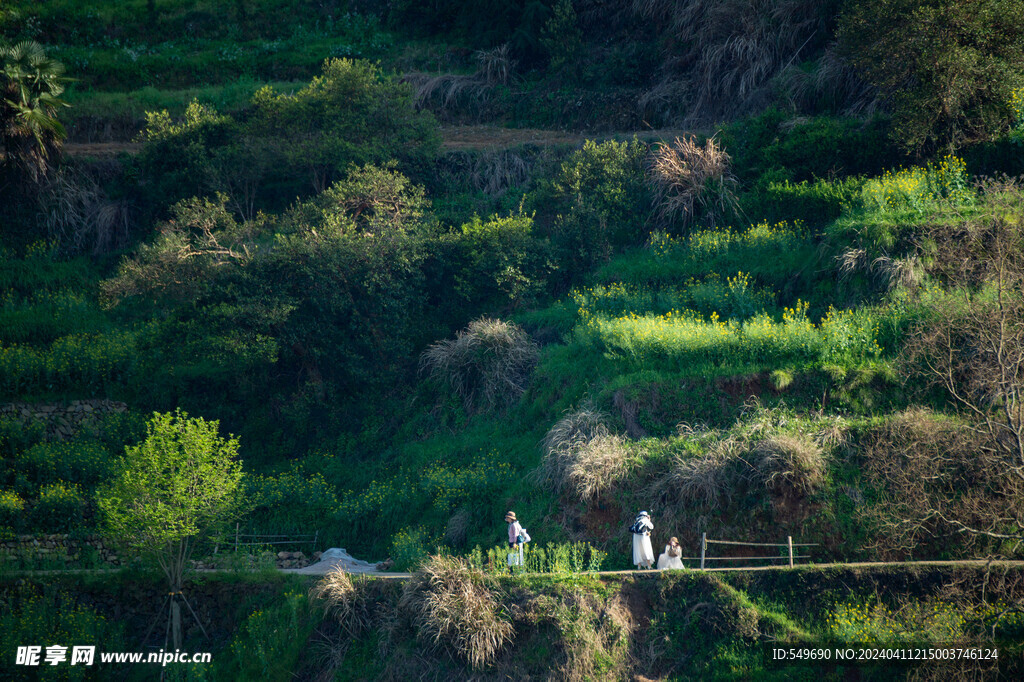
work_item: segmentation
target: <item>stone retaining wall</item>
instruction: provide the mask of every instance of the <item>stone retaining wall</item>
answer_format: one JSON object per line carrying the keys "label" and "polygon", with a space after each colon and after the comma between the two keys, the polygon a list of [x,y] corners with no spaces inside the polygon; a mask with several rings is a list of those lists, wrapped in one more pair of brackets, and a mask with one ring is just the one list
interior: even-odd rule
{"label": "stone retaining wall", "polygon": [[25,423],[39,421],[45,424],[47,439],[65,439],[73,437],[83,425],[109,413],[122,413],[128,410],[127,403],[106,399],[73,400],[69,403],[14,403],[0,404],[0,418],[12,418]]}
{"label": "stone retaining wall", "polygon": [[45,535],[20,535],[13,539],[0,542],[0,562],[19,559],[54,559],[63,556],[70,562],[78,561],[81,557],[81,552],[84,547],[91,547],[105,564],[116,566],[122,563],[115,549],[99,536],[93,535],[73,538],[66,534],[49,534]]}

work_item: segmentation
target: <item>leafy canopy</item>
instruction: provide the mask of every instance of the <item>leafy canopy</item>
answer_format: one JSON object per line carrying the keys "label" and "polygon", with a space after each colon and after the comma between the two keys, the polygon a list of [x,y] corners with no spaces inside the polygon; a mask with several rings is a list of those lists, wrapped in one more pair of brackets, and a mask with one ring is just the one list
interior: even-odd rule
{"label": "leafy canopy", "polygon": [[238,455],[239,441],[232,437],[225,439],[218,435],[219,422],[189,417],[187,413],[178,410],[173,413],[155,413],[147,424],[147,436],[141,443],[126,448],[125,466],[113,483],[99,495],[99,505],[105,516],[109,530],[133,549],[144,552],[177,551],[177,545],[186,539],[198,537],[230,521],[239,510],[242,470]]}
{"label": "leafy canopy", "polygon": [[908,150],[920,152],[942,147],[955,147],[966,141],[992,135],[1006,125],[1011,94],[1024,80],[1024,33],[1019,26],[1024,12],[1024,0],[865,0],[850,4],[840,23],[839,40],[849,59],[882,94],[893,112],[892,138]]}

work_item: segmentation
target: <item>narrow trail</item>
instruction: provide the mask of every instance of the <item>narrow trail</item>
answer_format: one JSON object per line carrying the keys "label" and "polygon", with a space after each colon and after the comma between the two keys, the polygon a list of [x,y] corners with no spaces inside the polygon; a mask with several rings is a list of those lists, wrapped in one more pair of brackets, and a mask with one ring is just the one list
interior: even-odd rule
{"label": "narrow trail", "polygon": [[[963,567],[1024,568],[1024,561],[1014,560],[952,560],[948,561],[879,562],[832,563],[822,564],[799,564],[791,568],[787,565],[781,565],[754,567],[722,567],[701,569],[686,569],[685,573],[716,572],[752,572],[813,569],[844,569],[898,567],[904,568]],[[653,570],[635,570],[601,571],[586,574],[598,576],[623,576],[656,577],[664,571]],[[412,577],[412,573],[390,573],[371,571],[358,574],[373,578],[406,580]],[[301,570],[303,575],[324,575],[330,568],[326,566],[323,572],[315,572],[310,570],[314,565],[304,569],[280,569],[284,573],[297,573]]]}
{"label": "narrow trail", "polygon": [[[587,140],[629,139],[634,136],[645,141],[667,141],[690,132],[680,129],[663,129],[594,133],[580,133],[556,130],[525,128],[508,128],[486,125],[440,127],[442,148],[447,151],[491,151],[507,149],[522,145],[550,146],[561,145],[580,145]],[[118,155],[124,153],[132,155],[139,153],[142,147],[140,143],[125,141],[70,143],[64,145],[64,152],[71,157],[101,157]]]}
{"label": "narrow trail", "polygon": [[[901,562],[869,562],[806,564],[799,564],[791,568],[786,565],[751,567],[729,567],[707,568],[702,571],[696,568],[686,569],[683,573],[750,572],[805,570],[884,568],[951,568],[955,567],[994,568],[1015,568],[1024,569],[1024,560],[978,560],[932,560]],[[0,572],[0,578],[8,576],[29,577],[33,576],[86,574],[95,575],[120,573],[123,569],[112,568],[108,569],[72,569],[16,570]],[[587,572],[586,575],[603,576],[621,576],[654,577],[661,575],[664,571],[653,570],[626,570]],[[412,577],[413,573],[367,571],[353,574],[375,579],[406,580]],[[276,569],[281,573],[313,576],[326,574],[331,567],[325,567],[323,571],[311,571],[315,564],[303,569]],[[238,572],[219,569],[199,569],[195,573],[208,574]],[[532,574],[527,575],[536,576],[557,574]]]}

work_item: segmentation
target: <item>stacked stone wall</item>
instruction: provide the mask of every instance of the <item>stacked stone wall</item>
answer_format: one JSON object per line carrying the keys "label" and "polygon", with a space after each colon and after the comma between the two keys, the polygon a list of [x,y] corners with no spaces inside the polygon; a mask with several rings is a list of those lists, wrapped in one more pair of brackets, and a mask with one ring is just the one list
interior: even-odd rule
{"label": "stacked stone wall", "polygon": [[14,419],[26,424],[37,421],[45,425],[45,438],[50,439],[68,439],[74,437],[83,426],[107,414],[125,412],[129,407],[123,402],[106,399],[74,400],[68,403],[27,403],[23,402],[0,404],[0,418]]}

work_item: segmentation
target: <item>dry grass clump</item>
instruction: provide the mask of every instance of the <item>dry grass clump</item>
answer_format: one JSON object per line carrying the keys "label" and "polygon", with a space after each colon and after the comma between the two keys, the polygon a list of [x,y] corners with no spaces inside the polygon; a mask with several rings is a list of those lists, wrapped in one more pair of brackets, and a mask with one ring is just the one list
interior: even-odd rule
{"label": "dry grass clump", "polygon": [[654,489],[663,499],[676,500],[680,503],[692,505],[703,508],[713,508],[721,501],[731,499],[733,490],[742,478],[742,471],[739,467],[738,455],[727,448],[713,449],[697,457],[684,458],[677,455],[667,474],[655,483]]}
{"label": "dry grass clump", "polygon": [[335,619],[349,636],[354,636],[371,624],[372,617],[367,601],[347,572],[340,568],[334,568],[309,590],[311,599],[319,600],[326,612]]}
{"label": "dry grass clump", "polygon": [[488,85],[507,84],[512,79],[517,61],[511,58],[509,45],[507,43],[488,50],[480,50],[475,53],[478,69],[477,74],[482,77]]}
{"label": "dry grass clump", "polygon": [[588,442],[596,437],[609,435],[609,431],[606,425],[608,415],[588,404],[570,411],[549,430],[542,442],[542,447],[546,453],[553,451],[567,448],[578,442]]}
{"label": "dry grass clump", "polygon": [[428,371],[432,377],[448,383],[463,400],[468,410],[475,408],[487,410],[508,406],[523,393],[529,377],[538,360],[538,347],[520,326],[505,321],[487,318],[481,318],[472,322],[452,340],[446,340],[433,344],[424,351],[420,359],[421,369]]}
{"label": "dry grass clump", "polygon": [[459,508],[449,519],[446,525],[445,532],[445,542],[451,547],[462,547],[466,542],[468,538],[470,529],[473,519],[472,515],[466,508]]}
{"label": "dry grass clump", "polygon": [[632,462],[624,439],[616,435],[600,435],[588,441],[576,441],[570,447],[549,451],[542,466],[551,473],[549,479],[557,489],[568,492],[576,499],[583,501],[597,500],[611,492],[632,470]]}
{"label": "dry grass clump", "polygon": [[731,158],[712,136],[701,145],[694,135],[676,139],[672,144],[661,143],[655,147],[651,157],[648,179],[653,191],[656,215],[669,222],[680,218],[684,224],[691,224],[702,216],[711,223],[738,212],[736,193],[738,183],[731,170]]}
{"label": "dry grass clump", "polygon": [[416,105],[420,108],[429,108],[439,114],[444,115],[452,114],[458,111],[479,111],[481,105],[489,99],[495,86],[507,84],[514,78],[516,61],[511,58],[509,46],[505,44],[489,50],[476,51],[477,71],[472,74],[459,74],[445,73],[436,75],[420,73],[408,74],[402,79],[412,86]]}
{"label": "dry grass clump", "polygon": [[890,291],[900,287],[913,288],[921,284],[924,274],[924,267],[920,258],[915,254],[910,254],[903,257],[892,257],[886,254],[877,257],[869,262],[868,255],[865,249],[857,247],[848,247],[836,257],[840,279],[844,279],[857,272],[872,275],[881,286]]}
{"label": "dry grass clump", "polygon": [[499,150],[480,153],[476,158],[469,173],[469,180],[475,188],[490,196],[502,196],[508,189],[522,185],[528,179],[530,169],[528,163],[519,155],[509,150]]}
{"label": "dry grass clump", "polygon": [[411,616],[420,638],[429,645],[440,648],[468,663],[473,669],[480,670],[491,664],[503,648],[514,639],[514,629],[497,600],[483,582],[483,573],[473,570],[462,558],[434,556],[405,584],[399,608]]}
{"label": "dry grass clump", "polygon": [[881,281],[883,285],[890,291],[900,287],[907,288],[914,288],[922,283],[924,272],[924,267],[918,255],[910,255],[903,258],[894,258],[884,255],[878,257],[872,262],[871,269]]}
{"label": "dry grass clump", "polygon": [[788,494],[805,495],[815,492],[823,485],[825,476],[825,461],[820,447],[810,439],[801,436],[789,435],[777,435],[761,441],[752,452],[758,460],[758,470],[764,478],[765,485],[771,489],[776,489]]}
{"label": "dry grass clump", "polygon": [[624,438],[610,434],[605,424],[606,415],[590,406],[586,405],[568,413],[551,428],[542,443],[545,455],[537,474],[541,482],[556,490],[567,492],[580,501],[596,500],[607,494],[631,472],[633,465]]}
{"label": "dry grass clump", "polygon": [[773,80],[790,66],[805,61],[819,51],[830,33],[827,25],[833,20],[834,8],[814,0],[633,0],[634,11],[658,25],[666,27],[676,40],[664,43],[672,50],[665,55],[660,89],[668,91],[674,81],[679,84],[674,107],[668,97],[656,100],[668,105],[665,113],[670,116],[685,110],[689,122],[721,120],[764,104],[769,97]]}
{"label": "dry grass clump", "polygon": [[413,87],[414,100],[418,108],[428,108],[440,114],[447,114],[459,109],[471,109],[485,102],[491,94],[492,86],[476,74],[468,75],[446,73],[437,75],[414,73],[403,76],[403,81],[408,83]]}
{"label": "dry grass clump", "polygon": [[839,55],[835,43],[825,49],[810,71],[798,64],[790,64],[780,74],[778,80],[781,88],[796,105],[805,110],[814,110],[822,107],[851,116],[870,117],[878,107],[879,102],[877,90],[864,81],[853,65]]}
{"label": "dry grass clump", "polygon": [[69,253],[79,253],[90,250],[93,254],[107,253],[125,247],[129,239],[132,219],[127,201],[109,199],[95,180],[87,174],[63,167],[52,178],[41,196],[43,221],[49,237],[57,241],[62,251]]}

